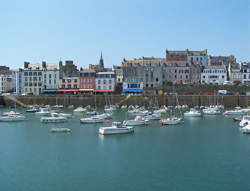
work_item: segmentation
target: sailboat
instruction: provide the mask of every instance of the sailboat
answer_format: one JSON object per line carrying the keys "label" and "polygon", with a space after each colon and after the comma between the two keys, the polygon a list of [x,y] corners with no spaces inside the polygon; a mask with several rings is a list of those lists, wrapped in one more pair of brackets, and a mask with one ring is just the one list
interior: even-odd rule
{"label": "sailboat", "polygon": [[[168,118],[160,120],[160,123],[163,125],[174,125],[184,123],[184,122],[183,118],[177,117],[176,116],[171,114],[172,115]],[[175,95],[176,97],[176,104],[178,107],[179,103],[178,98],[176,93]],[[179,107],[176,108],[179,110],[181,117],[182,115],[182,113]],[[172,114],[172,109],[171,112]]]}

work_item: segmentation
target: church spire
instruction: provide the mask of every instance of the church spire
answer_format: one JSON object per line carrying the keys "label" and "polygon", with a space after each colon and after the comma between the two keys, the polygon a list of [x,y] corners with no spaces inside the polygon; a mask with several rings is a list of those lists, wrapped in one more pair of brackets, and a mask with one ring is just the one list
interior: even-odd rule
{"label": "church spire", "polygon": [[104,68],[104,62],[102,54],[102,51],[101,53],[101,57],[99,62],[99,66],[103,68]]}

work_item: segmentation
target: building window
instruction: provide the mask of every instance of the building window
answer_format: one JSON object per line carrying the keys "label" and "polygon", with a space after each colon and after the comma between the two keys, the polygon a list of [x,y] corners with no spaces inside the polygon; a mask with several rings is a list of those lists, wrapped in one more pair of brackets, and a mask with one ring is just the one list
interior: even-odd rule
{"label": "building window", "polygon": [[113,87],[109,86],[109,90],[113,89],[111,88]]}
{"label": "building window", "polygon": [[71,79],[68,79],[67,82],[70,83],[71,83]]}
{"label": "building window", "polygon": [[101,84],[101,80],[98,80],[98,84]]}
{"label": "building window", "polygon": [[109,80],[109,84],[113,83],[111,82],[113,81]]}
{"label": "building window", "polygon": [[53,75],[49,74],[49,78],[52,78],[52,76]]}
{"label": "building window", "polygon": [[77,85],[75,83],[74,88],[77,88]]}
{"label": "building window", "polygon": [[46,74],[44,74],[44,78],[46,78]]}
{"label": "building window", "polygon": [[160,81],[158,79],[158,78],[156,78],[156,82]]}
{"label": "building window", "polygon": [[65,83],[65,79],[62,79],[62,82]]}
{"label": "building window", "polygon": [[62,88],[65,88],[65,85],[63,83]]}
{"label": "building window", "polygon": [[106,80],[103,80],[103,84],[106,84]]}
{"label": "building window", "polygon": [[222,75],[223,80],[224,79],[224,75]]}
{"label": "building window", "polygon": [[74,83],[77,83],[77,79],[74,79]]}
{"label": "building window", "polygon": [[98,85],[98,89],[101,89],[100,85],[99,87]]}
{"label": "building window", "polygon": [[71,88],[71,84],[70,83],[67,87],[67,88]]}

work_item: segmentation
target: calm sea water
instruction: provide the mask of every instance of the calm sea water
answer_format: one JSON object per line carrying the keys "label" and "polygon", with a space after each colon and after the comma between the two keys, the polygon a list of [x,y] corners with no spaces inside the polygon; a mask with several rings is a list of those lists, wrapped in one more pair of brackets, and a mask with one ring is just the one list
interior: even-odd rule
{"label": "calm sea water", "polygon": [[[198,119],[185,119],[185,124],[174,127],[161,127],[158,122],[154,122],[149,126],[136,127],[135,134],[123,135],[104,136],[98,135],[98,127],[103,125],[84,125],[79,123],[80,116],[75,117],[67,123],[61,124],[41,124],[38,117],[33,114],[26,114],[28,118],[27,122],[0,123],[0,190],[5,191],[78,191],[87,190],[118,191],[156,191],[160,190],[183,191],[244,191],[250,190],[250,136],[241,134],[238,124],[229,117],[219,116],[211,116]],[[48,131],[53,127],[68,127],[72,129],[72,134],[53,134]],[[128,117],[125,113],[117,111],[114,116],[117,121]]]}

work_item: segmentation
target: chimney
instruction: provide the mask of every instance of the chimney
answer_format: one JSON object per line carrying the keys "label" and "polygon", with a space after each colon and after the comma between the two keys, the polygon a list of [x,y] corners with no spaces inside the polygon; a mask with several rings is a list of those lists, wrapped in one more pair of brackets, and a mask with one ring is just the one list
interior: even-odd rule
{"label": "chimney", "polygon": [[24,68],[27,69],[28,68],[30,63],[28,62],[24,62]]}
{"label": "chimney", "polygon": [[42,68],[45,69],[46,69],[46,62],[44,61],[42,61]]}

